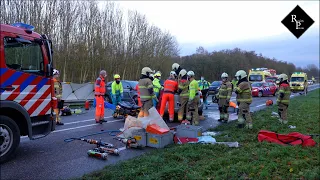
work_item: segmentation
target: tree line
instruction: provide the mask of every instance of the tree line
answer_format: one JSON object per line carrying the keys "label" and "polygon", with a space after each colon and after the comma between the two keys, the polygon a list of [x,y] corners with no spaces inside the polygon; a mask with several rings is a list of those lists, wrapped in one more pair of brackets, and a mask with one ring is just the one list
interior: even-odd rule
{"label": "tree line", "polygon": [[213,51],[209,53],[202,47],[198,47],[194,55],[179,57],[179,46],[177,40],[169,32],[164,31],[148,22],[146,16],[134,11],[125,12],[113,2],[106,2],[103,7],[95,1],[75,1],[53,0],[48,1],[26,0],[1,0],[0,18],[0,22],[6,24],[11,24],[17,22],[21,22],[33,25],[35,27],[35,31],[41,34],[47,34],[53,42],[54,52],[54,67],[60,70],[62,81],[81,83],[95,80],[100,70],[105,69],[109,76],[107,80],[112,80],[114,74],[118,74],[124,79],[137,80],[143,67],[147,66],[158,71],[163,72],[164,79],[171,70],[172,63],[177,62],[184,68],[195,71],[198,79],[202,74],[209,80],[215,80],[220,79],[221,72],[226,72],[232,77],[238,69],[242,69],[247,71],[252,68],[259,67],[273,68],[279,73],[285,73],[290,74],[297,70],[304,71],[316,77],[319,73],[319,68],[314,65],[309,65],[306,69],[296,68],[294,64],[265,57],[261,54],[257,54],[253,51],[246,51],[236,48],[232,50]]}

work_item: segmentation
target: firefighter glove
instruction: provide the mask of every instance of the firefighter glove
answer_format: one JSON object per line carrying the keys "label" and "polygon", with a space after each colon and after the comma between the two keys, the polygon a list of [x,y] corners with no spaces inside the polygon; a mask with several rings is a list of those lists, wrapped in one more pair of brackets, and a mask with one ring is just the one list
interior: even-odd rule
{"label": "firefighter glove", "polygon": [[226,105],[229,105],[230,100],[228,99],[226,99]]}
{"label": "firefighter glove", "polygon": [[284,93],[280,93],[280,98],[283,98],[284,97]]}

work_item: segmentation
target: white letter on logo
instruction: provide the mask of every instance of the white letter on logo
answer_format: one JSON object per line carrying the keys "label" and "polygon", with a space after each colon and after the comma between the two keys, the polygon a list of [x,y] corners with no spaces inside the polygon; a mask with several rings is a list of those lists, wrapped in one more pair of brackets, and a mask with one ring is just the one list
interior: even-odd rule
{"label": "white letter on logo", "polygon": [[296,22],[296,15],[291,15],[292,17],[292,21],[290,22]]}

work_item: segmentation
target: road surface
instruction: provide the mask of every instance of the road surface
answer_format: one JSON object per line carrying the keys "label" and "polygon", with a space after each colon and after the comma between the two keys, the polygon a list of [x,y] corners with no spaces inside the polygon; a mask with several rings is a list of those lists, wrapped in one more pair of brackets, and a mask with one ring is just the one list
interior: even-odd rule
{"label": "road surface", "polygon": [[[148,151],[152,150],[152,148],[145,148],[144,150],[126,149],[123,144],[115,139],[107,133],[88,137],[88,138],[97,139],[115,144],[121,151],[119,156],[109,156],[109,159],[105,161],[93,158],[87,157],[87,151],[94,148],[96,146],[80,141],[64,142],[64,139],[83,136],[88,134],[112,130],[118,130],[123,127],[124,121],[111,118],[112,111],[106,109],[105,117],[109,122],[102,124],[96,124],[94,118],[94,110],[92,109],[80,115],[64,116],[63,118],[64,126],[57,126],[54,132],[44,138],[32,141],[25,137],[21,137],[21,143],[17,151],[16,156],[13,160],[1,165],[1,174],[0,179],[64,179],[78,177],[90,172],[102,169],[104,166],[112,164],[138,156]],[[220,124],[217,120],[219,116],[217,104],[211,104],[208,110],[204,110],[204,115],[207,117],[205,121],[201,121],[201,125],[206,128],[214,127]],[[253,98],[253,102],[251,105],[251,111],[256,111],[265,108],[265,100],[272,99],[275,103],[276,97],[263,97],[261,98]],[[319,85],[309,86],[309,91],[319,88]],[[238,116],[234,113],[229,116],[234,121]],[[231,101],[235,101],[235,95],[233,95]],[[292,94],[292,97],[300,95],[298,94]],[[174,126],[178,123],[171,124],[168,126]]]}

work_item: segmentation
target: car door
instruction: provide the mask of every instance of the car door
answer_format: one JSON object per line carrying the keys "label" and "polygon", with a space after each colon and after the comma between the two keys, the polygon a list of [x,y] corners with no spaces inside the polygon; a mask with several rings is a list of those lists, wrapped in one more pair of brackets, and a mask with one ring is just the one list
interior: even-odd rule
{"label": "car door", "polygon": [[269,83],[263,83],[263,95],[270,95],[271,93],[270,92],[270,88],[268,84]]}
{"label": "car door", "polygon": [[271,95],[275,94],[275,93],[277,89],[276,85],[273,83],[269,83],[270,90],[270,94],[273,94]]}

